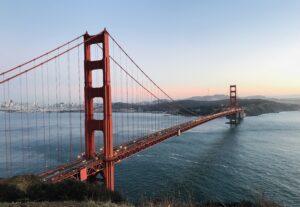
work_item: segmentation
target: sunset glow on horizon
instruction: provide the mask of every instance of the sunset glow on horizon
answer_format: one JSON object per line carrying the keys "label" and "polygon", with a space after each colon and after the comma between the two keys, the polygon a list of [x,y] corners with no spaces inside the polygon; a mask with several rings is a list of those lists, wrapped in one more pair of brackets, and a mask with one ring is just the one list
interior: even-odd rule
{"label": "sunset glow on horizon", "polygon": [[228,95],[229,84],[236,84],[239,97],[260,95],[276,97],[300,95],[300,20],[300,2],[295,0],[282,1],[278,0],[230,1],[146,1],[142,2],[134,0],[124,2],[116,1],[90,1],[93,7],[89,8],[89,13],[83,10],[85,3],[80,1],[73,1],[72,10],[68,10],[68,1],[58,2],[54,5],[51,1],[43,2],[31,0],[22,2],[4,0],[0,6],[1,39],[4,40],[0,49],[1,61],[0,73],[40,54],[87,30],[96,33],[106,27],[118,40],[134,59],[153,80],[175,99],[180,99],[198,96],[221,94]]}

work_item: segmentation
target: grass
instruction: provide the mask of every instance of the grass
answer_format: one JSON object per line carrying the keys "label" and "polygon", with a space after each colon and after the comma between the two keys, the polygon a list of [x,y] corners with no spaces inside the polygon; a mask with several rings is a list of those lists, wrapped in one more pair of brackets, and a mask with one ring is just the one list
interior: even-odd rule
{"label": "grass", "polygon": [[33,185],[40,184],[41,182],[37,176],[33,175],[26,175],[22,176],[16,176],[9,178],[5,179],[1,179],[0,181],[0,185],[10,185],[14,186],[18,189],[25,192],[28,188],[29,187]]}
{"label": "grass", "polygon": [[59,202],[55,201],[57,202],[36,202],[16,203],[0,203],[0,207],[134,207],[133,205],[127,204],[118,204],[110,202],[106,202],[86,201],[79,202],[73,201],[63,201]]}
{"label": "grass", "polygon": [[103,186],[98,185],[90,183],[86,183],[73,180],[67,180],[67,181],[54,184],[50,183],[46,183],[39,181],[38,177],[31,175],[29,176],[18,176],[3,180],[0,181],[0,202],[9,202],[32,201],[36,201],[40,202],[47,201],[66,201],[70,200],[79,202],[88,200],[101,201],[105,202],[110,201],[116,203],[124,201],[121,195],[117,192],[112,192],[108,190]]}
{"label": "grass", "polygon": [[253,203],[246,201],[237,202],[233,203],[218,203],[212,202],[204,204],[186,203],[181,203],[170,201],[165,200],[160,202],[146,202],[139,204],[135,205],[128,203],[113,203],[109,201],[108,202],[86,201],[77,202],[75,201],[66,201],[56,202],[58,201],[50,202],[42,202],[10,203],[0,203],[0,207],[136,207],[191,207],[280,207],[280,206],[271,202],[267,201],[258,201],[257,203]]}

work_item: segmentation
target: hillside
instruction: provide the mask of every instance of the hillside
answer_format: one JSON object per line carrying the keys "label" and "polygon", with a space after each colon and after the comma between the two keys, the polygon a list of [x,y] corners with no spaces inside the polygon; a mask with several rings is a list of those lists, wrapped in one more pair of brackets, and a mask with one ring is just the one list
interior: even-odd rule
{"label": "hillside", "polygon": [[[166,102],[167,101],[157,103],[145,104],[136,104],[114,103],[113,106],[113,111],[126,111],[149,112],[155,112],[175,114],[189,115],[191,114],[183,109],[178,109],[178,105],[199,115],[206,115],[224,110],[228,105],[228,100],[207,101],[187,100],[181,100],[174,103]],[[300,109],[300,105],[296,104],[284,103],[273,101],[261,99],[238,99],[238,105],[242,107],[245,111],[247,116],[254,116],[269,113],[276,113],[284,111],[295,111]]]}
{"label": "hillside", "polygon": [[254,116],[263,114],[268,113],[276,113],[286,111],[296,111],[300,109],[300,105],[297,104],[283,103],[273,101],[257,99],[251,99],[247,100],[240,100],[239,103],[245,110],[246,114],[249,116]]}

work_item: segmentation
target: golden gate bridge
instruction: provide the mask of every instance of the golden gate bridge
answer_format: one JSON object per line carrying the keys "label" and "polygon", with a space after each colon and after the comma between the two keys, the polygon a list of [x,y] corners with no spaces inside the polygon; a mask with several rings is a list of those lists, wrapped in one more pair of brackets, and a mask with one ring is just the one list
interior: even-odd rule
{"label": "golden gate bridge", "polygon": [[228,105],[210,115],[200,116],[195,110],[183,106],[180,101],[176,101],[165,92],[157,83],[152,80],[105,29],[96,35],[83,34],[29,61],[0,73],[1,105],[0,123],[1,151],[1,176],[10,176],[19,174],[34,173],[39,175],[42,181],[56,183],[67,179],[88,180],[95,180],[97,175],[101,175],[107,188],[114,191],[114,165],[119,162],[153,146],[202,124],[221,117],[228,117],[230,125],[236,125],[242,117],[243,109],[238,107],[236,85],[230,85]]}

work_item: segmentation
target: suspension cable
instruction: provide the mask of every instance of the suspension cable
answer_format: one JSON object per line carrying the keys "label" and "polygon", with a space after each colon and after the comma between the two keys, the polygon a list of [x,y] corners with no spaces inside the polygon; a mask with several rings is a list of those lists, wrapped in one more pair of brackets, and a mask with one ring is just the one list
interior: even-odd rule
{"label": "suspension cable", "polygon": [[1,73],[0,76],[13,71],[24,66],[41,58],[52,53],[53,52],[77,40],[83,36],[83,34],[79,36],[68,42],[63,44],[58,47],[51,50],[41,55],[26,62],[22,64],[8,70]]}
{"label": "suspension cable", "polygon": [[163,93],[165,95],[173,102],[179,107],[187,112],[188,112],[196,116],[198,116],[198,114],[194,113],[194,112],[184,108],[177,103],[176,102],[172,97],[168,95],[165,91],[152,80],[139,66],[128,54],[121,46],[110,34],[109,32],[108,34],[109,36],[113,41],[128,58],[146,77]]}
{"label": "suspension cable", "polygon": [[80,77],[81,75],[80,70],[81,72],[80,63],[80,51],[78,46],[78,61],[77,65],[78,69],[78,85],[79,101],[78,99],[79,103],[79,117],[80,115],[79,119],[80,125],[79,123],[80,127],[80,152],[82,155],[83,151],[83,143],[82,126],[82,113],[81,106],[82,102],[81,91],[81,77]]}
{"label": "suspension cable", "polygon": [[[92,36],[84,41],[73,46],[74,47],[69,48],[66,50],[40,63],[28,69],[16,74],[5,79],[1,81],[0,80],[0,84],[2,84],[21,75],[28,72],[33,70],[33,69],[37,68],[42,65],[57,58],[70,51],[74,49],[87,42],[92,40],[97,36],[103,32],[101,32],[97,34],[93,36]],[[35,60],[32,61],[35,62]]]}
{"label": "suspension cable", "polygon": [[[171,100],[171,102],[179,108],[187,112],[192,115],[197,116],[198,116],[198,114],[181,106],[156,84],[150,77],[146,75],[144,71],[143,71],[137,66],[135,62],[133,62],[138,68],[150,81],[151,82],[164,94]],[[125,68],[120,65],[112,56],[109,56],[112,61],[121,69],[130,77],[137,83],[142,87],[149,93],[154,97],[159,100],[161,99],[159,98],[155,95],[149,90],[145,87],[137,80],[128,72],[127,72]],[[116,43],[118,46],[131,61],[133,61],[124,50],[120,47],[118,43]],[[98,44],[96,45],[102,49],[104,49]]]}

